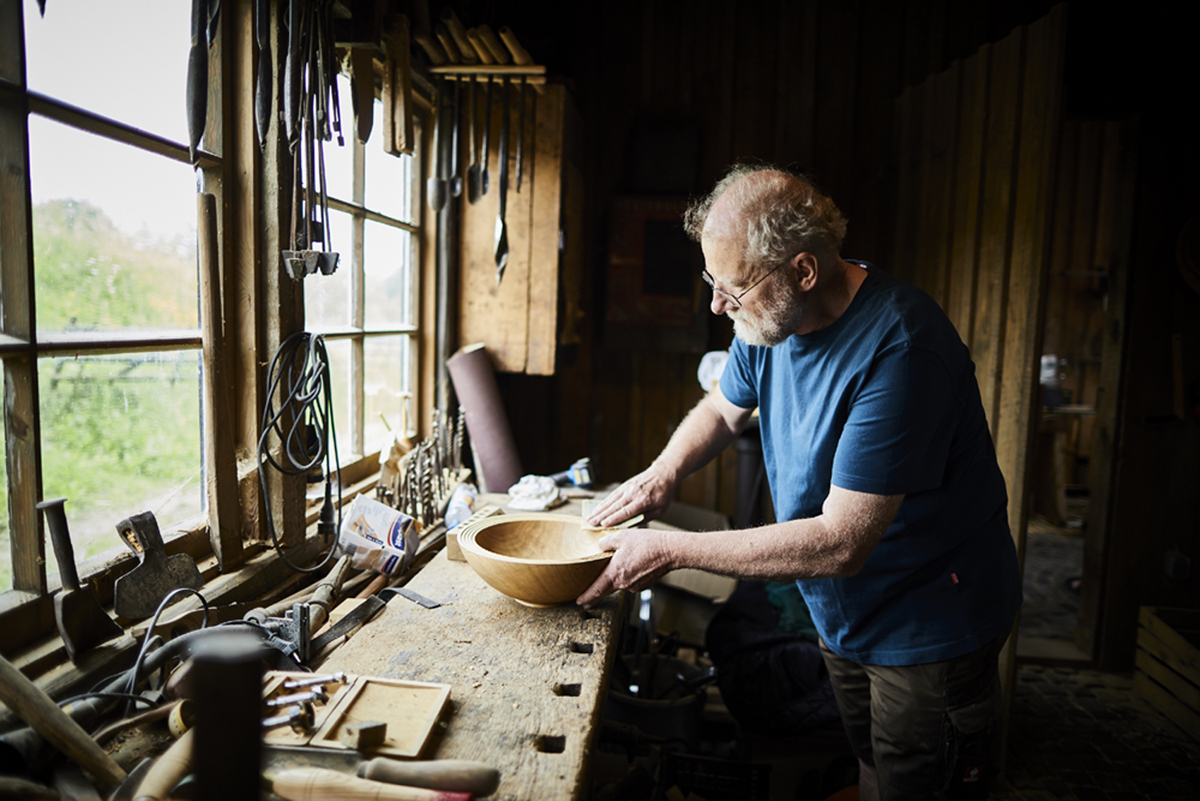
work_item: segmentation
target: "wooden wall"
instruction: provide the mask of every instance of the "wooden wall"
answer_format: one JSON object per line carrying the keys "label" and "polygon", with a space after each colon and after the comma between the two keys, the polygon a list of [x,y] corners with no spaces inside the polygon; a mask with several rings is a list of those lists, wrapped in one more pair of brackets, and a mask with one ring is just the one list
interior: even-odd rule
{"label": "wooden wall", "polygon": [[1027,481],[1041,347],[1043,291],[1048,273],[1051,198],[1060,119],[1066,12],[1061,6],[1045,18],[1023,28],[904,92],[897,103],[897,149],[900,167],[897,185],[895,256],[891,261],[895,273],[926,290],[946,311],[973,355],[983,403],[1009,492],[1009,517],[1019,554],[1023,553]]}
{"label": "wooden wall", "polygon": [[[582,7],[522,21],[532,53],[540,52],[569,79],[585,126],[585,204],[589,330],[574,364],[549,381],[514,374],[499,378],[527,472],[560,470],[580,455],[592,455],[603,481],[620,480],[646,467],[702,392],[695,374],[701,354],[605,348],[603,318],[607,215],[616,197],[638,193],[647,177],[638,173],[634,141],[640,126],[657,124],[690,126],[699,133],[699,152],[683,195],[702,193],[736,160],[759,160],[804,169],[836,200],[850,221],[844,253],[892,270],[896,165],[893,132],[895,101],[903,89],[1046,13],[1051,3],[948,3],[937,0],[755,1],[616,0],[597,12]],[[732,450],[681,486],[680,499],[734,514],[736,457]],[[728,320],[710,319],[708,349],[724,349],[732,339]]]}

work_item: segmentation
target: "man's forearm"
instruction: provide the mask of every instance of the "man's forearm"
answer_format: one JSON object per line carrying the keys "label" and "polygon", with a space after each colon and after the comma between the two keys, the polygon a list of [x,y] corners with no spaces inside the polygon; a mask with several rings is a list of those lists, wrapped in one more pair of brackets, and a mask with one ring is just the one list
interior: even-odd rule
{"label": "man's forearm", "polygon": [[744,427],[748,412],[739,419],[729,419],[730,412],[722,413],[721,408],[729,404],[721,397],[713,393],[701,400],[683,420],[660,455],[652,462],[651,469],[660,471],[675,484],[705,465],[719,454],[737,435]]}
{"label": "man's forearm", "polygon": [[685,477],[701,467],[717,455],[744,426],[751,412],[733,405],[717,389],[703,399],[685,418],[671,438],[663,451],[647,469],[628,480],[601,502],[591,515],[590,522],[595,525],[611,526],[640,513],[651,519],[660,516],[670,503],[676,486]]}

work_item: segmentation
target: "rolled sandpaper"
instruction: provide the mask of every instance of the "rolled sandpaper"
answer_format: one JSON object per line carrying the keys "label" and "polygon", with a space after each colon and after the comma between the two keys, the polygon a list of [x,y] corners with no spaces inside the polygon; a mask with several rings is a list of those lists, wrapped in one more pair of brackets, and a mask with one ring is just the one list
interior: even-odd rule
{"label": "rolled sandpaper", "polygon": [[462,348],[447,361],[447,366],[460,406],[464,412],[469,436],[478,464],[482,489],[486,492],[504,492],[519,480],[523,473],[513,436],[495,378],[492,362],[483,343],[477,343]]}

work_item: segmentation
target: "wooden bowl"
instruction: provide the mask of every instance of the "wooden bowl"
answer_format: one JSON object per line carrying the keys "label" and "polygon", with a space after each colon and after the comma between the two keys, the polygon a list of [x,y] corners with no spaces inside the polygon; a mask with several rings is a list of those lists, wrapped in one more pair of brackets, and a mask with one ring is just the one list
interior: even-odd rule
{"label": "wooden bowl", "polygon": [[611,552],[601,551],[596,543],[605,532],[581,531],[581,517],[541,512],[490,517],[470,525],[458,534],[458,543],[467,561],[481,578],[498,591],[528,606],[544,607],[572,602],[598,577],[612,556]]}

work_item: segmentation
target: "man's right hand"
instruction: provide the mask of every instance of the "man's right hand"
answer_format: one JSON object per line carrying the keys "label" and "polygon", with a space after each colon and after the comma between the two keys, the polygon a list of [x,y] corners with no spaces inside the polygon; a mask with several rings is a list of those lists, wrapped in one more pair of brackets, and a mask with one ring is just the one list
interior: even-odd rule
{"label": "man's right hand", "polygon": [[659,518],[670,504],[676,485],[652,466],[646,470],[623,483],[596,506],[588,522],[593,525],[601,527],[614,526],[640,513],[648,520]]}

